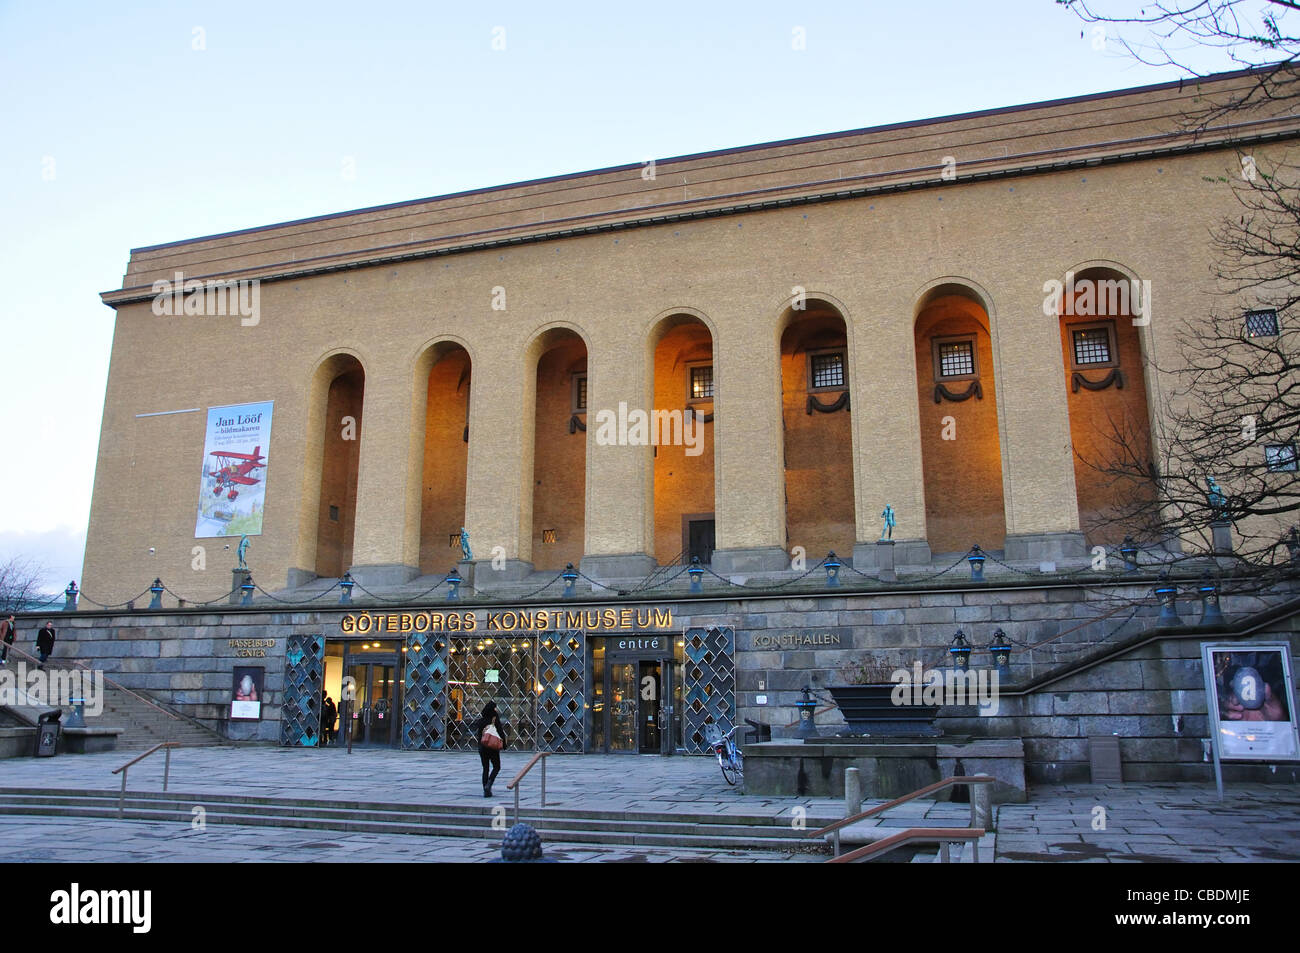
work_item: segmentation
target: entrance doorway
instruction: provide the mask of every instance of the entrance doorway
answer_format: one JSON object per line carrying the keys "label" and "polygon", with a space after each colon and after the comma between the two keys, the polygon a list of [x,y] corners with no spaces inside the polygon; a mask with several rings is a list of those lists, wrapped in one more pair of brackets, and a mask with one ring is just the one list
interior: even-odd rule
{"label": "entrance doorway", "polygon": [[[341,697],[345,697],[349,684],[355,693],[350,713],[351,741],[354,746],[395,746],[399,741],[402,683],[401,659],[402,648],[397,641],[375,641],[362,643],[345,642],[343,650]],[[347,725],[340,725],[339,742],[346,743]]]}
{"label": "entrance doorway", "polygon": [[590,640],[590,684],[592,697],[588,730],[588,751],[594,753],[669,754],[681,747],[680,661],[675,658],[673,637],[660,635],[646,638],[595,638]]}
{"label": "entrance doorway", "polygon": [[692,557],[698,557],[702,564],[709,564],[716,545],[715,521],[713,513],[706,514],[690,514],[683,517],[683,553],[685,562],[690,564]]}

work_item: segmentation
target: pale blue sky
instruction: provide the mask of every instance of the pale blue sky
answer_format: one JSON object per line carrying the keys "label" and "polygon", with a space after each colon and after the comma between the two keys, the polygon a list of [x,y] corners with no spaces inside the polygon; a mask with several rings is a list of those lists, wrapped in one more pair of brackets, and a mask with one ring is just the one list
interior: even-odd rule
{"label": "pale blue sky", "polygon": [[[114,318],[97,293],[119,286],[132,247],[508,182],[768,141],[1150,84],[1180,75],[1134,63],[1111,41],[1099,52],[1090,29],[1050,0],[867,2],[446,3],[224,2],[183,3],[0,3],[0,277],[8,291],[0,305],[3,462],[0,467],[0,560],[22,552],[47,562],[53,589],[80,575]],[[1198,69],[1233,69],[1227,58],[1201,59]],[[505,50],[492,49],[496,27],[504,28]],[[803,29],[807,48],[794,49],[795,29]]]}

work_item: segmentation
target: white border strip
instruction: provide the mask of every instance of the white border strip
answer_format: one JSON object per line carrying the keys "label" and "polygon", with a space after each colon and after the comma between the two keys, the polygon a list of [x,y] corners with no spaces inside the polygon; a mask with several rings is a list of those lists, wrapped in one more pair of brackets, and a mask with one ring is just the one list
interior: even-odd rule
{"label": "white border strip", "polygon": [[176,410],[136,414],[135,417],[138,418],[189,413],[198,412],[201,408],[189,408],[191,409]]}

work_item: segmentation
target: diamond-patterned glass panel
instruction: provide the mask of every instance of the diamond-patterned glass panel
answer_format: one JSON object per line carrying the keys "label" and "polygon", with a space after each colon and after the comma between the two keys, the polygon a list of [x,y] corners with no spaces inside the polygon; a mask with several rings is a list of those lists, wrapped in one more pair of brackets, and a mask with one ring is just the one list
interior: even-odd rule
{"label": "diamond-patterned glass panel", "polygon": [[419,750],[437,750],[446,747],[447,731],[447,696],[449,641],[442,633],[414,633],[409,637],[405,654],[404,709],[401,744],[404,749]]}
{"label": "diamond-patterned glass panel", "polygon": [[724,733],[735,725],[735,634],[733,626],[720,627],[695,627],[687,629],[685,637],[684,692],[685,706],[685,748],[688,753],[706,753],[705,727],[717,723]]}
{"label": "diamond-patterned glass panel", "polygon": [[537,697],[538,750],[572,753],[581,753],[584,749],[584,697],[585,639],[582,631],[558,631],[543,637],[538,647],[538,686],[540,690]]}
{"label": "diamond-patterned glass panel", "polygon": [[287,640],[283,699],[280,720],[282,745],[314,747],[318,744],[321,719],[321,696],[324,674],[324,658],[325,640],[322,635],[292,635]]}
{"label": "diamond-patterned glass panel", "polygon": [[1253,338],[1259,337],[1278,336],[1279,332],[1278,316],[1275,310],[1260,310],[1246,313],[1245,319],[1247,336]]}
{"label": "diamond-patterned glass panel", "polygon": [[471,729],[488,701],[495,701],[506,729],[508,747],[515,750],[533,750],[536,746],[537,731],[535,705],[540,678],[536,671],[535,656],[537,635],[531,634],[520,636],[496,634],[480,638],[464,637],[450,638],[447,682],[446,747],[474,751],[478,743]]}

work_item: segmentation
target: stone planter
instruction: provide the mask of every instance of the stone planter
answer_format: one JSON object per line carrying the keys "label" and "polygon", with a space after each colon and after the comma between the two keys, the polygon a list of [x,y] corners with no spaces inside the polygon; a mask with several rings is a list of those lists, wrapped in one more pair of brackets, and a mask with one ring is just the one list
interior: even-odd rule
{"label": "stone planter", "polygon": [[942,735],[942,730],[935,726],[934,722],[939,710],[938,706],[894,704],[892,697],[896,683],[870,685],[827,686],[847,723],[847,727],[838,734],[842,736],[936,737]]}

